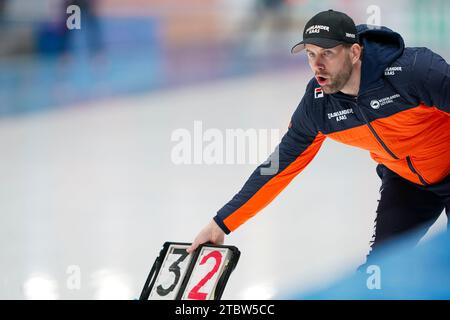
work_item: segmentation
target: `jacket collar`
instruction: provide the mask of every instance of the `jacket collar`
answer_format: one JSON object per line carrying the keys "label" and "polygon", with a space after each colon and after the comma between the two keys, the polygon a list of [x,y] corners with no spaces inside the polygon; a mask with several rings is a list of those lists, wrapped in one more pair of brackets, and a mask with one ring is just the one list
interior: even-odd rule
{"label": "jacket collar", "polygon": [[[386,27],[380,26],[371,26],[364,24],[357,26],[357,29],[360,43],[363,47],[363,51],[361,71],[361,77],[359,95],[383,86],[383,78],[385,69],[388,67],[403,54],[404,48],[404,42],[401,36],[397,33]],[[340,92],[331,95],[338,99],[351,99],[353,98]]]}
{"label": "jacket collar", "polygon": [[363,47],[363,52],[361,73],[360,94],[383,85],[384,70],[388,67],[403,54],[404,48],[404,42],[401,36],[397,33],[385,27],[364,25],[358,25],[357,27],[360,43]]}

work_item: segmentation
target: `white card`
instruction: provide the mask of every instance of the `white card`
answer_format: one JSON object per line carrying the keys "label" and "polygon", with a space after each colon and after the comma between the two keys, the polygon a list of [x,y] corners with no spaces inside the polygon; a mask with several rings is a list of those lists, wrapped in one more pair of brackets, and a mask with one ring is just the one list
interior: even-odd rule
{"label": "white card", "polygon": [[178,293],[193,255],[187,253],[186,250],[190,245],[170,245],[168,249],[160,270],[157,276],[155,283],[149,296],[149,300],[174,300]]}
{"label": "white card", "polygon": [[228,248],[223,248],[203,247],[196,262],[183,295],[182,300],[205,300],[214,299],[214,291],[226,265],[228,263],[231,252]]}

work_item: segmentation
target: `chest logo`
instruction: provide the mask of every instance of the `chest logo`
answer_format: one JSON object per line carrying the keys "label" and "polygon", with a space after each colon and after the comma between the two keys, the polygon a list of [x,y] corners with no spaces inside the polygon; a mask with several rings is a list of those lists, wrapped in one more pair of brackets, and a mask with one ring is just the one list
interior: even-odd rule
{"label": "chest logo", "polygon": [[330,113],[328,113],[328,119],[333,119],[333,118],[338,122],[342,120],[346,120],[348,114],[352,114],[353,113],[353,109],[351,108],[349,109],[341,110],[336,112]]}
{"label": "chest logo", "polygon": [[325,97],[324,96],[324,92],[323,94],[322,88],[318,87],[320,88],[315,88],[314,93],[315,100],[316,99]]}
{"label": "chest logo", "polygon": [[399,94],[395,94],[390,96],[382,98],[378,100],[373,100],[370,102],[370,106],[374,109],[378,109],[382,106],[393,103],[395,101],[393,100],[400,97],[400,95]]}
{"label": "chest logo", "polygon": [[380,102],[377,100],[373,100],[370,102],[370,106],[374,109],[379,109],[380,107]]}

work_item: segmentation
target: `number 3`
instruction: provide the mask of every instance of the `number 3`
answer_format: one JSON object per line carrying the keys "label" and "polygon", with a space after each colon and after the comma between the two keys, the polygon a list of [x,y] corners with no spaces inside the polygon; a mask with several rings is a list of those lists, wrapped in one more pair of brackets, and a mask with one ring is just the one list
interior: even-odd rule
{"label": "number 3", "polygon": [[179,281],[181,275],[180,273],[180,269],[179,264],[189,255],[185,249],[177,248],[173,249],[173,254],[177,254],[181,255],[179,259],[174,262],[169,268],[169,271],[175,274],[175,278],[173,283],[170,287],[166,289],[162,287],[162,285],[157,286],[157,291],[158,295],[162,296],[166,296],[168,294],[172,291],[173,291]]}

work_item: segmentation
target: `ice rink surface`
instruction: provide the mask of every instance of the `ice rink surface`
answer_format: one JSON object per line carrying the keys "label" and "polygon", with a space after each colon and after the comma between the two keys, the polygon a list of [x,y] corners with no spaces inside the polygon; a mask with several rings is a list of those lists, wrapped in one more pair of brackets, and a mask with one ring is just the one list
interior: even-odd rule
{"label": "ice rink surface", "polygon": [[[175,165],[170,157],[176,143],[171,138],[175,130],[184,128],[193,133],[195,121],[201,121],[204,129],[279,129],[283,134],[311,76],[307,69],[302,69],[232,79],[98,102],[27,116],[0,119],[0,147],[2,151],[2,164],[0,168],[0,299],[56,298],[61,299],[134,299],[138,297],[151,266],[164,241],[191,242],[198,232],[241,187],[256,166],[252,164]],[[267,208],[226,238],[226,244],[235,245],[241,250],[241,259],[224,292],[223,299],[261,299],[274,298],[291,290],[302,291],[323,286],[353,270],[364,261],[372,236],[380,182],[375,172],[375,164],[366,151],[338,144],[328,138],[315,159]],[[430,232],[436,232],[445,227],[446,219],[443,214]],[[73,274],[81,275],[79,287],[73,286]]]}

